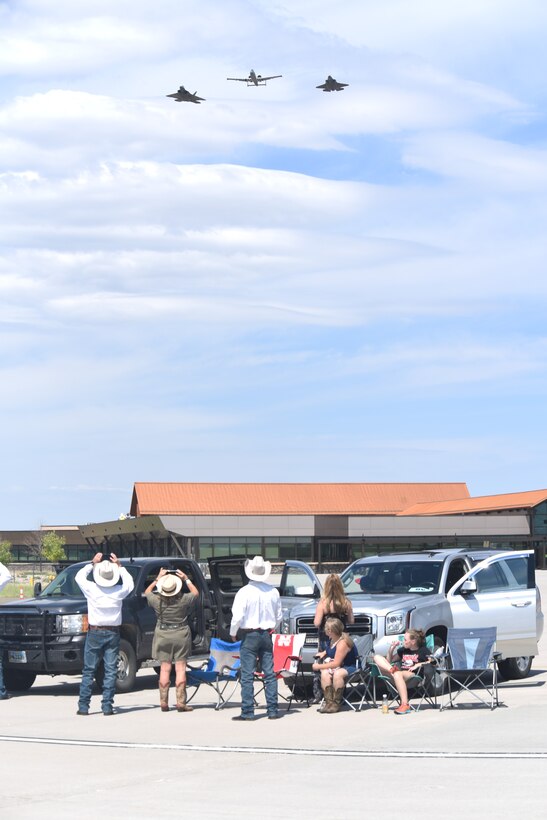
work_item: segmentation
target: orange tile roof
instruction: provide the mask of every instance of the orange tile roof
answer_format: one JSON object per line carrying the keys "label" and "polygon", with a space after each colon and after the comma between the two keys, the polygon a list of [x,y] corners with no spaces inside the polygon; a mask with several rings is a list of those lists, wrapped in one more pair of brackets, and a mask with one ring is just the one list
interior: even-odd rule
{"label": "orange tile roof", "polygon": [[466,484],[462,482],[456,483],[157,483],[137,482],[134,486],[131,508],[131,515],[330,515],[380,515],[393,514],[419,502],[458,499],[469,495]]}
{"label": "orange tile roof", "polygon": [[397,513],[401,516],[418,515],[438,515],[520,509],[532,507],[547,499],[547,489],[478,497],[469,497],[460,499],[435,502],[419,502],[408,508]]}

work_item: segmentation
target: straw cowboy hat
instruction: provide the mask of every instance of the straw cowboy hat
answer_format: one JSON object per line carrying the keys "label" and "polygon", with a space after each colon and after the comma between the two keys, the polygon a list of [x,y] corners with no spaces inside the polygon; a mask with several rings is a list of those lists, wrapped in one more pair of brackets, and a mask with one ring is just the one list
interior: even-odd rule
{"label": "straw cowboy hat", "polygon": [[246,560],[244,569],[248,578],[253,581],[266,581],[271,573],[271,563],[268,561],[264,561],[263,556],[255,556],[254,558]]}
{"label": "straw cowboy hat", "polygon": [[173,596],[179,593],[182,587],[182,579],[174,574],[165,574],[156,582],[156,587],[159,593],[164,596],[169,597]]}
{"label": "straw cowboy hat", "polygon": [[94,579],[97,585],[101,587],[110,587],[118,583],[120,576],[120,571],[118,565],[115,563],[105,560],[94,565],[93,574]]}

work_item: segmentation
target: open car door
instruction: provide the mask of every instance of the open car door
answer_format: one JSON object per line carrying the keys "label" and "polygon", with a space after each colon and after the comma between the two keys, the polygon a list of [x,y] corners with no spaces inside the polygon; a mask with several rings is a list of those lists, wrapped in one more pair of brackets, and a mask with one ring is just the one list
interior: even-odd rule
{"label": "open car door", "polygon": [[230,640],[229,631],[232,615],[232,605],[237,592],[249,582],[244,570],[246,556],[231,556],[219,558],[209,558],[208,563],[210,575],[210,585],[216,606],[216,636],[223,640]]}
{"label": "open car door", "polygon": [[454,627],[469,628],[495,626],[497,630],[496,650],[501,653],[504,659],[537,655],[537,592],[535,583],[534,554],[531,550],[491,556],[478,564],[458,581],[448,592],[447,599],[450,605]]}
{"label": "open car door", "polygon": [[280,584],[278,588],[282,601],[283,607],[290,607],[302,602],[307,599],[319,599],[321,595],[322,585],[314,572],[309,565],[304,562],[296,560],[287,560],[283,569]]}

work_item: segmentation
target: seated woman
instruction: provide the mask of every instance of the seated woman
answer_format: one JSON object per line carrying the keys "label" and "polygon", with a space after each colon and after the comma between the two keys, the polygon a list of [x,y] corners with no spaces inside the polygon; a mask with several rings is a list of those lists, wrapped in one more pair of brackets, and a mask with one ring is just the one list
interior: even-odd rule
{"label": "seated woman", "polygon": [[394,641],[388,650],[386,657],[379,655],[374,655],[374,661],[383,675],[392,677],[400,699],[400,706],[393,711],[398,715],[408,714],[412,711],[408,701],[408,693],[406,681],[414,676],[419,668],[430,661],[430,653],[425,645],[425,633],[421,630],[411,629],[404,633],[404,642]]}
{"label": "seated woman", "polygon": [[[322,596],[317,606],[314,618],[314,625],[318,628],[319,646],[320,653],[329,647],[329,640],[325,632],[325,625],[328,618],[334,617],[339,619],[345,628],[347,624],[354,624],[354,615],[351,601],[345,594],[340,577],[333,573],[327,577],[324,584]],[[314,674],[313,684],[314,702],[319,704],[323,699],[319,672]]]}
{"label": "seated woman", "polygon": [[328,648],[317,655],[318,660],[312,666],[313,671],[320,672],[325,703],[318,711],[322,713],[334,713],[339,711],[341,703],[346,680],[349,674],[355,671],[357,660],[357,652],[352,639],[344,630],[342,622],[337,618],[327,618],[325,625],[325,632],[330,641]]}

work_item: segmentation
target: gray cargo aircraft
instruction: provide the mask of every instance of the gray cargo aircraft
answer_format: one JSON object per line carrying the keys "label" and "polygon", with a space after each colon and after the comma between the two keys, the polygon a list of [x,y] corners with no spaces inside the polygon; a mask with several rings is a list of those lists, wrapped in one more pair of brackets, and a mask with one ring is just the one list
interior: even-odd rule
{"label": "gray cargo aircraft", "polygon": [[282,75],[274,75],[266,77],[262,77],[259,73],[258,76],[252,68],[247,78],[226,78],[230,81],[234,81],[245,82],[249,86],[254,85],[252,86],[266,85],[266,81],[282,77]]}

